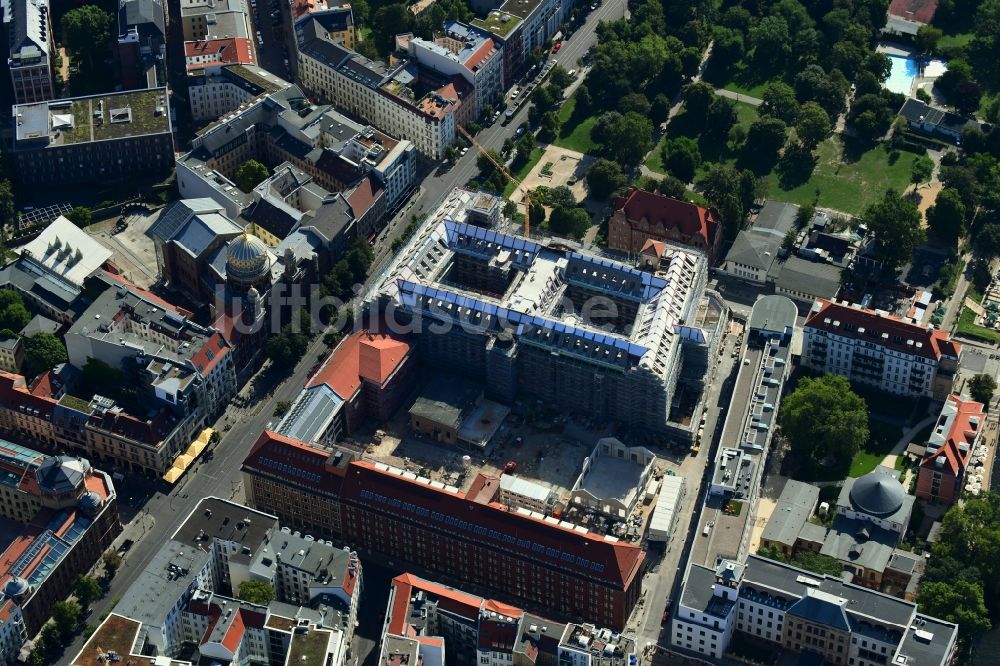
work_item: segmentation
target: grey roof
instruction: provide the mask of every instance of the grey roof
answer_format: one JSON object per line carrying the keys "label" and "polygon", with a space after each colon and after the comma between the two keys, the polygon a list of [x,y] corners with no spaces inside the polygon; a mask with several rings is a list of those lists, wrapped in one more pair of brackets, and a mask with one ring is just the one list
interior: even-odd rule
{"label": "grey roof", "polygon": [[906,494],[900,482],[891,476],[877,470],[856,479],[851,486],[845,485],[851,506],[857,510],[874,516],[883,517],[889,516],[897,512],[902,506]]}
{"label": "grey roof", "polygon": [[35,471],[36,480],[43,489],[54,494],[66,494],[75,491],[83,483],[89,464],[81,459],[65,456],[51,456],[45,458]]}
{"label": "grey roof", "polygon": [[74,318],[86,308],[86,300],[82,295],[81,288],[48,271],[34,259],[23,256],[0,270],[0,287],[13,288],[57,311],[62,311]]}
{"label": "grey roof", "polygon": [[704,566],[696,564],[692,564],[689,569],[686,583],[683,587],[680,602],[685,607],[702,611],[707,610],[713,597],[712,586],[716,584],[715,571]]}
{"label": "grey roof", "polygon": [[257,545],[262,542],[269,531],[277,525],[277,517],[229,501],[214,497],[207,497],[202,499],[171,537],[174,541],[194,545],[200,542],[197,537],[204,535],[211,539],[219,539]]}
{"label": "grey roof", "polygon": [[818,298],[833,299],[839,291],[841,280],[841,267],[824,262],[812,261],[796,256],[792,256],[772,267],[772,273],[769,277],[773,279],[777,288],[806,294],[812,299]]}
{"label": "grey roof", "polygon": [[768,230],[778,233],[782,239],[788,231],[794,225],[799,209],[797,205],[780,201],[768,200],[760,210],[753,224],[753,229],[760,231]]}
{"label": "grey roof", "polygon": [[747,567],[744,574],[744,585],[750,584],[759,588],[776,591],[784,595],[799,598],[805,596],[807,589],[813,587],[848,599],[848,612],[853,621],[853,616],[875,618],[884,623],[901,627],[907,627],[915,612],[917,604],[847,582],[835,577],[819,575],[787,564],[750,554],[747,559]]}
{"label": "grey roof", "polygon": [[15,67],[21,59],[27,60],[29,64],[39,57],[48,56],[49,48],[48,22],[46,15],[48,9],[47,4],[38,0],[12,0],[10,5],[13,15],[9,20],[10,26],[10,57]]}
{"label": "grey roof", "polygon": [[806,521],[802,526],[797,538],[805,542],[822,544],[826,538],[827,532],[827,528],[822,525]]}
{"label": "grey roof", "polygon": [[461,421],[462,414],[472,407],[483,393],[483,387],[476,383],[457,376],[444,373],[437,373],[422,391],[408,413],[443,424],[451,425],[457,428]]}
{"label": "grey roof", "polygon": [[951,132],[960,133],[967,127],[980,127],[977,122],[961,115],[933,107],[918,99],[908,97],[898,113],[912,123],[935,125]]}
{"label": "grey roof", "polygon": [[882,573],[887,567],[899,538],[898,534],[876,526],[867,521],[838,516],[834,521],[819,552],[843,562]]}
{"label": "grey roof", "polygon": [[917,568],[921,558],[916,554],[905,551],[895,550],[889,562],[888,567],[890,569],[908,574],[913,574]]}
{"label": "grey roof", "polygon": [[163,627],[166,618],[180,598],[193,588],[196,576],[209,562],[212,553],[207,549],[201,549],[195,543],[187,544],[170,539],[156,550],[149,563],[135,581],[126,591],[115,607],[118,613],[152,627]]}
{"label": "grey roof", "polygon": [[819,590],[808,589],[805,596],[796,602],[786,611],[786,615],[800,617],[814,623],[834,628],[843,631],[850,631],[850,625],[844,609],[845,599]]}
{"label": "grey roof", "polygon": [[37,314],[21,329],[20,334],[26,337],[31,337],[40,332],[45,332],[55,334],[60,327],[59,323],[40,314]]}
{"label": "grey roof", "polygon": [[798,313],[795,304],[785,296],[775,295],[770,295],[759,297],[754,304],[751,313],[749,325],[751,329],[772,331],[782,333],[794,327]]}
{"label": "grey roof", "polygon": [[350,58],[353,52],[339,44],[319,37],[314,37],[316,30],[316,25],[312,20],[308,20],[302,25],[303,37],[305,42],[300,48],[301,52],[329,67],[336,68]]}
{"label": "grey roof", "polygon": [[761,538],[767,541],[779,543],[789,546],[794,546],[802,528],[807,522],[817,504],[819,497],[819,488],[794,480],[788,480],[768,521]]}
{"label": "grey roof", "polygon": [[223,214],[217,213],[207,213],[193,216],[171,240],[195,257],[199,257],[218,237],[237,237],[243,230]]}
{"label": "grey roof", "polygon": [[310,442],[318,442],[345,401],[324,383],[306,388],[300,393],[286,414],[279,423],[275,430],[278,434],[301,441]]}
{"label": "grey roof", "polygon": [[955,624],[918,613],[913,627],[906,631],[896,654],[908,657],[906,663],[921,666],[944,666],[952,655],[952,650],[957,637],[958,626]]}
{"label": "grey roof", "polygon": [[329,32],[343,32],[353,27],[354,23],[352,10],[349,5],[345,7],[337,7],[311,12],[307,15]]}
{"label": "grey roof", "polygon": [[165,209],[154,223],[149,226],[145,234],[156,242],[165,242],[175,237],[190,218],[195,215],[206,213],[216,213],[222,211],[223,207],[210,198],[195,198],[193,199],[183,199],[175,202]]}
{"label": "grey roof", "polygon": [[788,231],[794,226],[799,206],[777,201],[769,201],[761,208],[751,228],[740,231],[726,257],[726,261],[730,261],[768,271],[773,263]]}
{"label": "grey roof", "polygon": [[136,26],[140,35],[146,37],[157,36],[162,39],[165,34],[164,8],[161,0],[120,0],[118,16],[119,24],[119,34],[124,35],[130,26]]}

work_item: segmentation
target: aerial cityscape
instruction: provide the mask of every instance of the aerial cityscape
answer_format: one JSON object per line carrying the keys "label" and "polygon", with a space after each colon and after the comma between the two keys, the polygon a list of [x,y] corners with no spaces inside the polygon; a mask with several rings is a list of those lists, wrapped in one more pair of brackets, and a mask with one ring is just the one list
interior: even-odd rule
{"label": "aerial cityscape", "polygon": [[996,465],[1000,375],[1000,0],[0,0],[9,60],[0,102],[0,666],[819,666],[990,666],[1000,663],[1000,472]]}

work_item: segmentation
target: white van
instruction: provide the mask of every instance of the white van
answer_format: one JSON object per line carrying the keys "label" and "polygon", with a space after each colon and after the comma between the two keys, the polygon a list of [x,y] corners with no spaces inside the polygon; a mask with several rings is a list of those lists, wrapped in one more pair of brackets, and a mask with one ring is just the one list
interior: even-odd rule
{"label": "white van", "polygon": [[575,78],[577,73],[576,69],[571,69],[568,73],[569,77],[571,78]]}

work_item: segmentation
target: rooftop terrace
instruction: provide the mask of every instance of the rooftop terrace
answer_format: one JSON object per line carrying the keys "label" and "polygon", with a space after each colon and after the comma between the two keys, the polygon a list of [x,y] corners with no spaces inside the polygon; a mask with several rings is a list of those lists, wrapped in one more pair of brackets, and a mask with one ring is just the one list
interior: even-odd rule
{"label": "rooftop terrace", "polygon": [[287,664],[324,664],[332,635],[331,631],[311,629],[303,633],[294,632],[290,646]]}
{"label": "rooftop terrace", "polygon": [[507,37],[520,23],[520,19],[512,14],[505,12],[495,10],[488,13],[486,17],[482,18],[475,18],[470,22],[471,24],[489,31],[494,34],[500,37]]}
{"label": "rooftop terrace", "polygon": [[112,652],[124,658],[131,653],[133,644],[140,627],[140,623],[117,614],[111,613],[92,635],[80,652],[71,662],[71,666],[106,666],[109,660],[104,656]]}

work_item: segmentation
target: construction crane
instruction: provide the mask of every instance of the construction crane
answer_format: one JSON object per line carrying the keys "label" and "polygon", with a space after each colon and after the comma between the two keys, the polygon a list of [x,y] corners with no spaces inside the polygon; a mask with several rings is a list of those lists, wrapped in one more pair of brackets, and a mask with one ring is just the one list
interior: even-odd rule
{"label": "construction crane", "polygon": [[[474,147],[494,165],[502,175],[515,185],[515,190],[522,185],[521,181],[512,174],[510,172],[503,163],[497,160],[461,126],[456,124],[458,130],[470,143]],[[524,193],[524,199],[525,211],[523,231],[525,237],[530,237],[530,221],[531,191],[525,188]]]}

